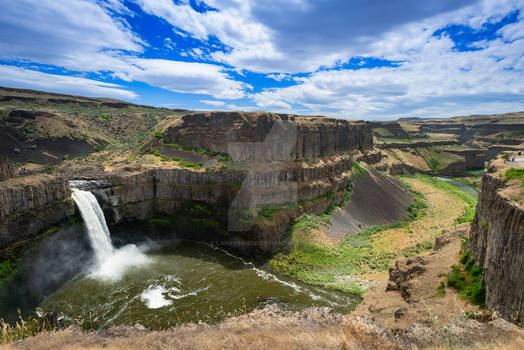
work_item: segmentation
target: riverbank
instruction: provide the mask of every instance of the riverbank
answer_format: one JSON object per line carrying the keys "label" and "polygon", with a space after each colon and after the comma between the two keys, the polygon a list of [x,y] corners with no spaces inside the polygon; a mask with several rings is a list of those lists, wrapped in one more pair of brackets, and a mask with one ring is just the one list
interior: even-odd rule
{"label": "riverbank", "polygon": [[405,257],[422,253],[428,253],[433,247],[435,238],[444,230],[456,224],[472,221],[477,201],[475,197],[442,180],[421,174],[411,177],[401,177],[403,181],[417,197],[416,203],[408,208],[410,215],[408,221],[387,225],[370,227],[355,235],[351,235],[340,241],[332,240],[325,232],[329,224],[329,215],[305,215],[295,222],[291,229],[290,235],[293,246],[290,252],[281,252],[268,261],[271,268],[284,274],[308,283],[354,293],[363,294],[366,289],[380,281],[386,280],[388,271],[398,257]]}

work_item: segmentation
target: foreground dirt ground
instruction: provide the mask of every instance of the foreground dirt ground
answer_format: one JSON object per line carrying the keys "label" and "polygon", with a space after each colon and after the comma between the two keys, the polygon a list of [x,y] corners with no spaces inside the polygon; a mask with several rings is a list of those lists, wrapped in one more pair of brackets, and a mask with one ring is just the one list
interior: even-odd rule
{"label": "foreground dirt ground", "polygon": [[[163,331],[149,331],[140,326],[130,327],[115,327],[98,333],[69,329],[56,332],[42,333],[34,337],[0,347],[0,349],[12,350],[99,349],[119,350],[172,349],[353,349],[419,349],[423,348],[440,349],[502,349],[515,350],[524,348],[524,331],[500,319],[484,323],[462,318],[457,319],[453,328],[432,328],[416,323],[404,331],[396,331],[384,328],[366,316],[343,316],[325,308],[321,309],[310,308],[300,313],[285,312],[270,306],[262,310],[256,310],[249,314],[229,319],[217,325],[197,324],[189,324]],[[455,338],[448,336],[450,330],[455,334]]]}

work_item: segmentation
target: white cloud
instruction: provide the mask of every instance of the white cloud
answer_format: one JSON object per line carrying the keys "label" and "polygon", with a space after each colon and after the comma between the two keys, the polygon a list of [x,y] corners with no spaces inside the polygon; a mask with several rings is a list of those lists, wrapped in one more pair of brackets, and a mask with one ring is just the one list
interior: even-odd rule
{"label": "white cloud", "polygon": [[[446,36],[439,38],[427,38],[425,43],[418,50],[402,53],[403,61],[399,67],[385,67],[369,69],[320,71],[302,79],[299,85],[278,89],[268,89],[250,96],[260,107],[271,108],[281,105],[277,110],[288,112],[291,104],[298,104],[307,107],[311,113],[336,115],[354,119],[367,119],[396,118],[402,116],[410,116],[437,117],[470,114],[481,114],[520,110],[524,110],[524,63],[522,59],[524,52],[524,38],[508,43],[501,39],[485,42],[483,50],[460,52],[453,49],[454,43]],[[410,35],[404,35],[408,40]]]}
{"label": "white cloud", "polygon": [[187,0],[176,3],[171,0],[135,0],[145,12],[164,19],[178,30],[182,30],[198,40],[207,40],[214,36],[229,48],[225,51],[218,51],[211,54],[212,59],[240,68],[265,73],[293,73],[314,71],[321,67],[330,67],[353,56],[360,56],[387,33],[405,24],[414,23],[459,9],[471,3],[467,0],[430,0],[423,2],[416,2],[409,0],[363,2],[359,0],[327,0],[320,2],[301,0],[246,1],[238,0],[214,0],[205,2],[218,10],[201,13],[193,9]]}
{"label": "white cloud", "polygon": [[[48,0],[19,0],[15,1],[2,1],[2,11],[0,11],[0,59],[23,60],[53,65],[76,71],[107,71],[125,69],[127,65],[121,56],[125,52],[142,52],[144,44],[140,38],[130,30],[126,22],[118,17],[118,13],[124,11],[119,1],[115,0],[96,2],[81,0],[68,0],[66,4],[60,1]],[[109,9],[113,10],[112,16]]]}
{"label": "white cloud", "polygon": [[224,101],[208,100],[200,100],[200,102],[217,107],[224,106],[226,103]]}
{"label": "white cloud", "polygon": [[50,74],[22,68],[4,65],[0,65],[0,84],[6,86],[31,89],[39,89],[52,92],[84,95],[96,97],[109,97],[125,99],[134,99],[138,96],[134,92],[124,89],[120,85],[93,80],[79,77]]}
{"label": "white cloud", "polygon": [[204,94],[212,96],[219,99],[238,99],[244,96],[244,90],[251,87],[248,85],[231,79],[222,66],[202,63],[184,62],[156,59],[130,59],[129,62],[133,64],[134,68],[126,72],[124,78],[144,82],[150,85],[181,93]]}
{"label": "white cloud", "polygon": [[274,80],[279,81],[290,79],[290,75],[281,73],[279,74],[271,74],[267,75],[267,78],[270,78]]}

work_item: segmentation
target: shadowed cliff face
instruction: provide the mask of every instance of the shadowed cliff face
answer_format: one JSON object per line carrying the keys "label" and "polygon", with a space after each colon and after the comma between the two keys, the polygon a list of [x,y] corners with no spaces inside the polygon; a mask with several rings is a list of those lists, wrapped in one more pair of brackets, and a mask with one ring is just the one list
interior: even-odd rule
{"label": "shadowed cliff face", "polygon": [[500,158],[491,164],[489,168],[492,172],[485,172],[482,179],[482,188],[476,213],[471,229],[468,247],[475,262],[484,267],[484,278],[486,285],[486,304],[490,310],[499,312],[501,316],[510,321],[522,325],[524,319],[524,210],[520,205],[508,197],[507,191],[509,186],[506,180],[498,175],[510,167],[503,165],[504,161]]}
{"label": "shadowed cliff face", "polygon": [[[275,137],[265,149],[266,154],[262,153],[257,155],[257,159],[288,160],[313,158],[332,155],[353,150],[370,150],[373,146],[371,131],[367,123],[321,117],[299,116],[282,114],[266,113],[228,112],[212,112],[186,115],[179,118],[168,126],[165,135],[165,141],[178,143],[184,146],[203,147],[213,151],[229,153],[231,143],[238,142],[243,143],[249,148],[249,144],[264,142],[269,137]],[[278,155],[290,134],[293,138],[292,149],[284,159]],[[238,153],[238,161],[249,159],[253,156],[252,152]],[[272,135],[271,131],[276,127],[283,131],[280,135]]]}
{"label": "shadowed cliff face", "polygon": [[74,214],[74,205],[70,197],[70,190],[67,181],[61,177],[46,175],[35,175],[18,178],[14,178],[7,181],[0,182],[0,249],[14,243],[32,237],[42,232],[51,226],[57,224],[66,218]]}
{"label": "shadowed cliff face", "polygon": [[5,180],[14,176],[14,170],[12,161],[8,158],[2,155],[0,155],[0,181],[1,181]]}

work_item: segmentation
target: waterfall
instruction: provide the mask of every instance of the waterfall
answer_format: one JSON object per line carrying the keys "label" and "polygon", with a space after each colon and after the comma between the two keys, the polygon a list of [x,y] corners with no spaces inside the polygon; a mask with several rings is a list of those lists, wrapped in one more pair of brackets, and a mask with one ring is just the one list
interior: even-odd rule
{"label": "waterfall", "polygon": [[79,209],[95,256],[95,265],[92,274],[93,276],[107,278],[115,280],[120,278],[125,270],[129,267],[146,263],[148,259],[136,245],[132,244],[127,245],[119,249],[115,249],[111,242],[110,233],[105,220],[103,212],[95,197],[91,192],[73,188],[72,191],[72,197]]}
{"label": "waterfall", "polygon": [[72,189],[72,197],[79,209],[93,249],[95,254],[95,258],[98,264],[101,264],[113,255],[113,247],[111,241],[109,232],[104,215],[94,195],[90,192],[77,189]]}

